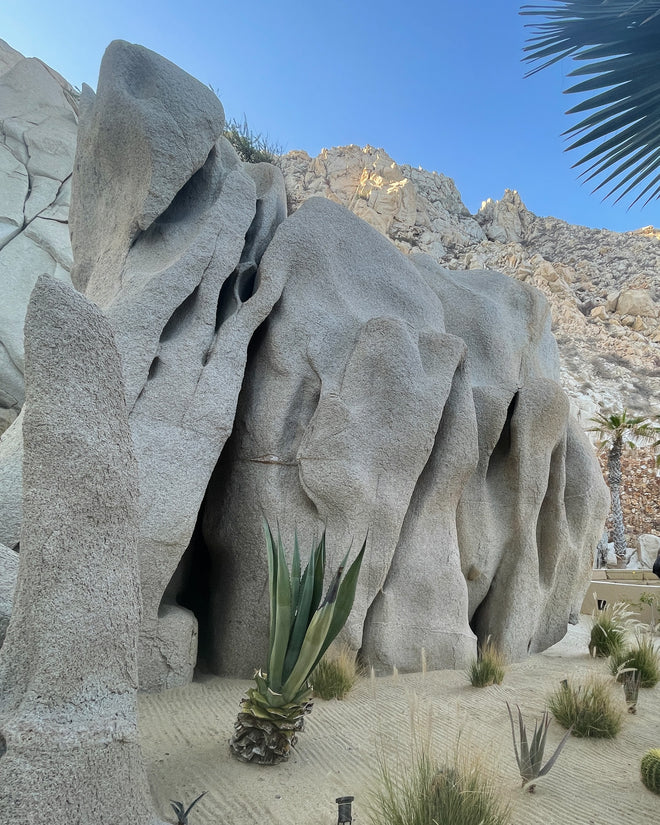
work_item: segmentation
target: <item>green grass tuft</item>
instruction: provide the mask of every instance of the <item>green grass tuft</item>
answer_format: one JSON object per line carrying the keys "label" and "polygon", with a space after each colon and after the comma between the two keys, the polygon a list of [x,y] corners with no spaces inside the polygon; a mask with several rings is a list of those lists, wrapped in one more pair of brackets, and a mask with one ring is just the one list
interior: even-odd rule
{"label": "green grass tuft", "polygon": [[472,662],[467,671],[468,678],[473,686],[478,687],[486,687],[495,684],[501,684],[506,671],[506,659],[489,637],[486,641],[479,649],[477,658]]}
{"label": "green grass tuft", "polygon": [[314,696],[325,700],[345,698],[355,685],[359,675],[359,668],[356,662],[356,653],[347,645],[338,645],[330,648],[318,664],[309,679],[313,689]]}
{"label": "green grass tuft", "polygon": [[282,147],[270,141],[268,137],[252,131],[244,117],[242,122],[236,119],[227,120],[223,135],[227,138],[234,148],[242,161],[252,163],[258,163],[262,162],[275,163],[282,152]]}
{"label": "green grass tuft", "polygon": [[548,698],[548,707],[558,722],[565,728],[573,727],[572,734],[577,737],[612,738],[620,731],[624,716],[624,708],[622,704],[622,697],[615,696],[612,681],[592,674],[580,684],[568,679]]}
{"label": "green grass tuft", "polygon": [[639,670],[641,679],[640,684],[641,688],[652,688],[660,681],[660,656],[652,638],[638,635],[635,643],[632,647],[622,650],[611,656],[610,667],[612,674],[621,680],[620,671],[625,668],[633,668]]}
{"label": "green grass tuft", "polygon": [[627,631],[633,620],[633,613],[624,602],[618,602],[600,611],[595,611],[592,615],[592,623],[589,646],[590,656],[606,658],[622,651],[625,647]]}
{"label": "green grass tuft", "polygon": [[416,755],[406,766],[393,772],[381,759],[380,770],[380,785],[373,799],[371,822],[375,825],[508,825],[510,818],[509,807],[503,800],[485,768],[476,758],[457,757],[453,764],[439,767],[426,751]]}

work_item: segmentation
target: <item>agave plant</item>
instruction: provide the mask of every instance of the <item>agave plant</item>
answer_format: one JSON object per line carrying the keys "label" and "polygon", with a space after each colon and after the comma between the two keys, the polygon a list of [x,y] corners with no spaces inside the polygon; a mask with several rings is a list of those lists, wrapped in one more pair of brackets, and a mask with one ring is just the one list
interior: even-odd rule
{"label": "agave plant", "polygon": [[256,687],[250,689],[242,701],[230,747],[235,756],[243,761],[271,764],[287,760],[297,740],[297,733],[304,729],[304,716],[311,711],[312,688],[308,677],[343,626],[353,605],[358,577],[367,540],[344,576],[348,552],[332,580],[325,597],[321,603],[325,564],[325,532],[311,554],[302,576],[298,541],[295,537],[291,571],[289,571],[279,529],[276,541],[268,523],[263,521],[268,557],[270,608],[270,634],[267,672],[260,670],[255,674]]}
{"label": "agave plant", "polygon": [[532,740],[528,743],[526,727],[519,707],[515,705],[518,711],[518,735],[520,742],[520,751],[516,739],[516,732],[512,712],[508,702],[506,702],[510,720],[515,754],[522,780],[523,787],[529,783],[528,791],[533,794],[536,784],[532,781],[547,774],[553,766],[572,731],[572,725],[564,736],[550,759],[542,766],[547,732],[550,722],[548,710],[544,711],[540,724],[536,720]]}
{"label": "agave plant", "polygon": [[180,801],[170,800],[171,805],[177,817],[177,825],[188,825],[188,816],[193,808],[207,792],[206,791],[201,794],[186,808],[184,804]]}

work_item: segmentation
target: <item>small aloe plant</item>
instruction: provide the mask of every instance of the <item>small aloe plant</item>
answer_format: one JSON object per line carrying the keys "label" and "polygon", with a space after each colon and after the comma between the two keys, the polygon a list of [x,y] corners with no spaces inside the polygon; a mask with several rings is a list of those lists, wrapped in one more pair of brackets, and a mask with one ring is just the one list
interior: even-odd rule
{"label": "small aloe plant", "polygon": [[171,805],[177,817],[177,825],[188,825],[189,821],[188,816],[193,808],[207,792],[206,791],[200,794],[186,809],[183,802],[170,800]]}
{"label": "small aloe plant", "polygon": [[534,731],[531,742],[528,742],[526,729],[519,706],[515,705],[518,711],[518,737],[520,741],[520,751],[517,743],[515,726],[511,709],[507,701],[507,708],[510,720],[515,754],[522,780],[522,788],[529,783],[528,792],[533,793],[536,786],[534,780],[547,774],[553,766],[572,731],[572,725],[566,733],[550,759],[542,767],[547,731],[551,721],[548,711],[544,711],[540,724],[536,720]]}

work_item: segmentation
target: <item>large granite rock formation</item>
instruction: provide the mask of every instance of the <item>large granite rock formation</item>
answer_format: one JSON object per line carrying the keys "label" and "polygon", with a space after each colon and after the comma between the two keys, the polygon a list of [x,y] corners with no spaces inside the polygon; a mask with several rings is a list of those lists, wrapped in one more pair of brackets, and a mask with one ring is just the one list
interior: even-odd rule
{"label": "large granite rock formation", "polygon": [[29,296],[38,276],[44,272],[68,282],[71,265],[71,250],[67,227],[70,192],[70,180],[76,143],[77,121],[77,105],[75,92],[65,80],[38,59],[26,59],[0,39],[0,221],[0,283],[3,289],[0,304],[0,433],[18,414],[24,399],[23,364],[23,324]]}
{"label": "large granite rock formation", "polygon": [[129,825],[159,822],[152,811],[137,736],[137,642],[140,608],[140,589],[136,547],[138,490],[137,471],[126,414],[121,369],[110,326],[100,311],[67,285],[45,276],[36,283],[26,317],[26,376],[24,488],[24,519],[17,585],[12,616],[0,657],[0,822],[16,825],[49,825],[54,821],[96,825]]}
{"label": "large granite rock formation", "polygon": [[[283,176],[271,164],[243,165],[222,135],[223,109],[208,89],[148,49],[115,41],[104,56],[96,94],[83,88],[71,210],[74,283],[98,304],[112,325],[122,362],[131,433],[140,473],[137,531],[143,606],[139,653],[140,684],[152,688],[182,684],[193,676],[199,618],[203,656],[214,671],[248,676],[266,660],[267,594],[261,516],[279,521],[289,545],[295,527],[306,545],[325,523],[333,560],[368,535],[368,549],[346,637],[377,668],[416,669],[424,647],[430,667],[462,667],[475,652],[476,637],[493,636],[511,657],[519,658],[559,640],[575,606],[607,511],[608,497],[591,449],[580,437],[559,384],[559,367],[547,303],[534,288],[493,272],[449,272],[424,256],[406,256],[377,231],[398,232],[405,218],[420,227],[419,246],[433,252],[432,230],[443,231],[443,251],[465,233],[481,244],[486,235],[445,178],[433,181],[434,209],[426,208],[411,186],[395,187],[393,168],[364,179],[359,200],[374,204],[373,227],[331,200],[312,198],[287,219]],[[21,465],[16,423],[2,440],[16,467]],[[12,548],[15,535],[0,539]]]}
{"label": "large granite rock formation", "polygon": [[[203,528],[212,563],[212,609],[206,651],[213,669],[247,676],[265,657],[266,605],[255,603],[248,622],[242,606],[265,589],[259,524],[263,513],[309,540],[326,524],[329,544],[337,557],[369,532],[369,547],[346,637],[378,669],[418,669],[423,647],[430,667],[463,667],[475,653],[475,636],[491,636],[512,659],[543,649],[563,636],[591,561],[589,549],[602,526],[608,498],[589,445],[577,439],[567,400],[558,382],[558,360],[547,303],[536,290],[497,273],[445,271],[425,255],[404,259],[372,228],[328,200],[307,200],[282,226],[262,260],[260,273],[280,269],[289,273],[282,296],[252,354],[232,436],[208,490]],[[580,493],[573,482],[580,474],[585,484]]]}
{"label": "large granite rock formation", "polygon": [[163,595],[192,536],[209,478],[231,429],[250,339],[279,297],[286,272],[255,277],[260,257],[286,211],[284,185],[278,169],[265,165],[245,168],[223,135],[224,115],[220,102],[206,87],[163,58],[146,49],[118,41],[108,47],[101,66],[97,94],[85,86],[81,98],[81,127],[74,169],[71,220],[75,283],[103,308],[113,327],[122,359],[130,423],[140,471],[139,548],[143,601],[140,665],[141,684],[147,687],[169,687],[189,681],[195,664],[197,629],[194,615]]}

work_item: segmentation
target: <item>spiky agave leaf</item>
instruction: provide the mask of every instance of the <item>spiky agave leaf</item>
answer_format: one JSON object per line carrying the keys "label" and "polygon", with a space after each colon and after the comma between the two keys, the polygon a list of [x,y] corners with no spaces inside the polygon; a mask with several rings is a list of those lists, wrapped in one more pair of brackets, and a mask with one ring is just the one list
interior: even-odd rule
{"label": "spiky agave leaf", "polygon": [[275,548],[271,528],[266,524],[265,529],[268,548],[269,567],[271,582],[271,645],[269,653],[268,672],[268,679],[270,687],[276,692],[280,690],[282,682],[282,674],[291,626],[291,582],[280,534],[278,529],[277,547]]}
{"label": "spiky agave leaf", "polygon": [[348,557],[348,553],[339,567],[328,589],[324,602],[314,615],[307,630],[298,658],[290,675],[282,688],[286,696],[297,691],[307,679],[343,626],[353,606],[359,572],[366,547],[366,538],[361,549],[346,575],[342,580],[344,567]]}
{"label": "spiky agave leaf", "polygon": [[[573,726],[570,727],[560,742],[552,756],[542,768],[542,765],[547,733],[550,723],[550,718],[547,710],[543,713],[540,722],[536,721],[531,743],[528,743],[526,727],[519,706],[515,705],[518,712],[518,737],[520,745],[520,752],[518,748],[515,726],[510,705],[506,702],[510,721],[515,755],[522,781],[523,787],[530,782],[547,774],[555,763],[568,738],[572,732]],[[535,785],[531,785],[529,790],[533,791]]]}
{"label": "spiky agave leaf", "polygon": [[[311,670],[313,670],[343,627],[350,613],[354,602],[358,578],[366,548],[367,538],[365,537],[362,547],[346,574],[339,584],[335,607],[328,632]],[[343,569],[348,558],[348,552],[342,563],[341,568]]]}
{"label": "spiky agave leaf", "polygon": [[310,620],[317,608],[321,597],[325,558],[325,530],[320,541],[310,555],[310,558],[303,574],[298,591],[298,602],[295,609],[295,617],[288,644],[283,670],[283,680],[287,681],[299,656],[301,648]]}
{"label": "spiky agave leaf", "polygon": [[188,816],[193,808],[207,792],[205,791],[196,798],[186,809],[183,802],[170,800],[170,803],[177,816],[178,825],[188,825]]}

